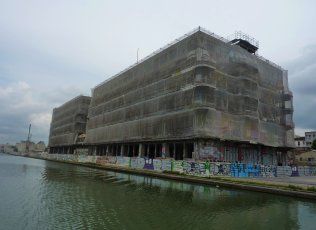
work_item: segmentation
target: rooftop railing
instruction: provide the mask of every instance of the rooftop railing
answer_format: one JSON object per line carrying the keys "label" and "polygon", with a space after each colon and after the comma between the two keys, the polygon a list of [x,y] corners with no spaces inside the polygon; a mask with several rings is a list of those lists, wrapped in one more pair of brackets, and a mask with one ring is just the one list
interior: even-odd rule
{"label": "rooftop railing", "polygon": [[[176,39],[170,43],[169,43],[163,47],[157,50],[128,67],[119,72],[113,76],[105,80],[97,85],[91,89],[93,94],[94,89],[104,84],[118,76],[126,72],[139,64],[143,63],[144,62],[155,55],[165,50],[178,42],[179,42],[199,31],[200,31],[213,37],[225,43],[227,43],[231,41],[227,39],[214,33],[207,30],[201,27],[198,27]],[[282,70],[284,69],[280,66],[257,54],[255,54],[256,57],[261,60],[273,66]]]}

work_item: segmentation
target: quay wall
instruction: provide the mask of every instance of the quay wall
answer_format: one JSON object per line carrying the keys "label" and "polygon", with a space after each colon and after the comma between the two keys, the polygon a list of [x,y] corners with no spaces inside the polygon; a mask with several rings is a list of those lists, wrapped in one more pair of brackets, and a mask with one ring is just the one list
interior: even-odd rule
{"label": "quay wall", "polygon": [[77,154],[61,154],[31,153],[26,156],[51,160],[76,163],[89,163],[104,166],[114,166],[135,169],[140,169],[151,170],[159,172],[169,172],[187,175],[192,175],[202,177],[218,176],[237,177],[273,177],[296,176],[316,176],[316,166],[286,166],[262,165],[239,163],[216,162],[184,160],[164,159],[154,159],[139,157],[106,156],[81,155]]}

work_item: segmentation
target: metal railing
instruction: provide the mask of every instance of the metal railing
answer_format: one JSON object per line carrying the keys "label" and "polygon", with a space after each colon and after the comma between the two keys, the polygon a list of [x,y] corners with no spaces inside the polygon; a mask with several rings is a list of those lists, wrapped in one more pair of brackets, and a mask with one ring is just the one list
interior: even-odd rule
{"label": "metal railing", "polygon": [[247,41],[254,46],[258,48],[259,48],[259,42],[255,39],[247,34],[246,34],[241,31],[235,31],[235,33],[227,37],[228,40],[231,41],[235,39],[241,39]]}
{"label": "metal railing", "polygon": [[[185,34],[177,39],[157,50],[128,67],[119,72],[113,76],[103,81],[91,89],[92,93],[97,88],[118,76],[126,72],[139,64],[143,63],[144,62],[155,55],[165,50],[178,42],[179,42],[199,31],[200,31],[213,37],[225,43],[227,43],[231,41],[227,39],[214,33],[207,30],[201,27],[198,27]],[[282,70],[284,69],[280,66],[257,54],[255,54],[256,57],[261,60],[278,68]]]}

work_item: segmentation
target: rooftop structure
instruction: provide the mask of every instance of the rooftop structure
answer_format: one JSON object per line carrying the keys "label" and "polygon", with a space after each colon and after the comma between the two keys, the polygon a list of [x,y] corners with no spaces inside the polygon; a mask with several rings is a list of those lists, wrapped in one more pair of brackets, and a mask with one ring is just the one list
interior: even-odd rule
{"label": "rooftop structure", "polygon": [[238,45],[249,52],[255,54],[259,47],[259,42],[253,38],[246,34],[240,31],[236,31],[231,37],[230,35],[230,43],[234,45]]}

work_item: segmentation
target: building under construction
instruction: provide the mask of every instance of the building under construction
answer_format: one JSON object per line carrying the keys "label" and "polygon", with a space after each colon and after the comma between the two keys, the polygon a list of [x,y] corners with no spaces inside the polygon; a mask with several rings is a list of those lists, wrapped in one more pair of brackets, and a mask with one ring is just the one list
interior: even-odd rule
{"label": "building under construction", "polygon": [[[292,95],[288,87],[287,71],[256,54],[258,42],[238,32],[230,41],[202,29],[198,28],[134,65],[95,87],[92,91],[92,96],[88,114],[84,144],[90,150],[88,154],[149,157],[169,157],[178,160],[187,159],[234,162],[247,162],[267,164],[285,164],[287,151],[294,146]],[[50,146],[75,144],[76,133],[68,126],[61,125],[64,121],[70,122],[62,111],[75,104],[69,102],[54,111],[50,140]],[[90,100],[86,98],[85,107]],[[68,130],[71,135],[63,133]]]}
{"label": "building under construction", "polygon": [[90,103],[91,97],[81,95],[67,102],[61,106],[53,110],[52,120],[50,128],[49,143],[50,153],[65,153],[72,154],[76,148],[81,148],[84,140],[85,134],[88,110]]}

